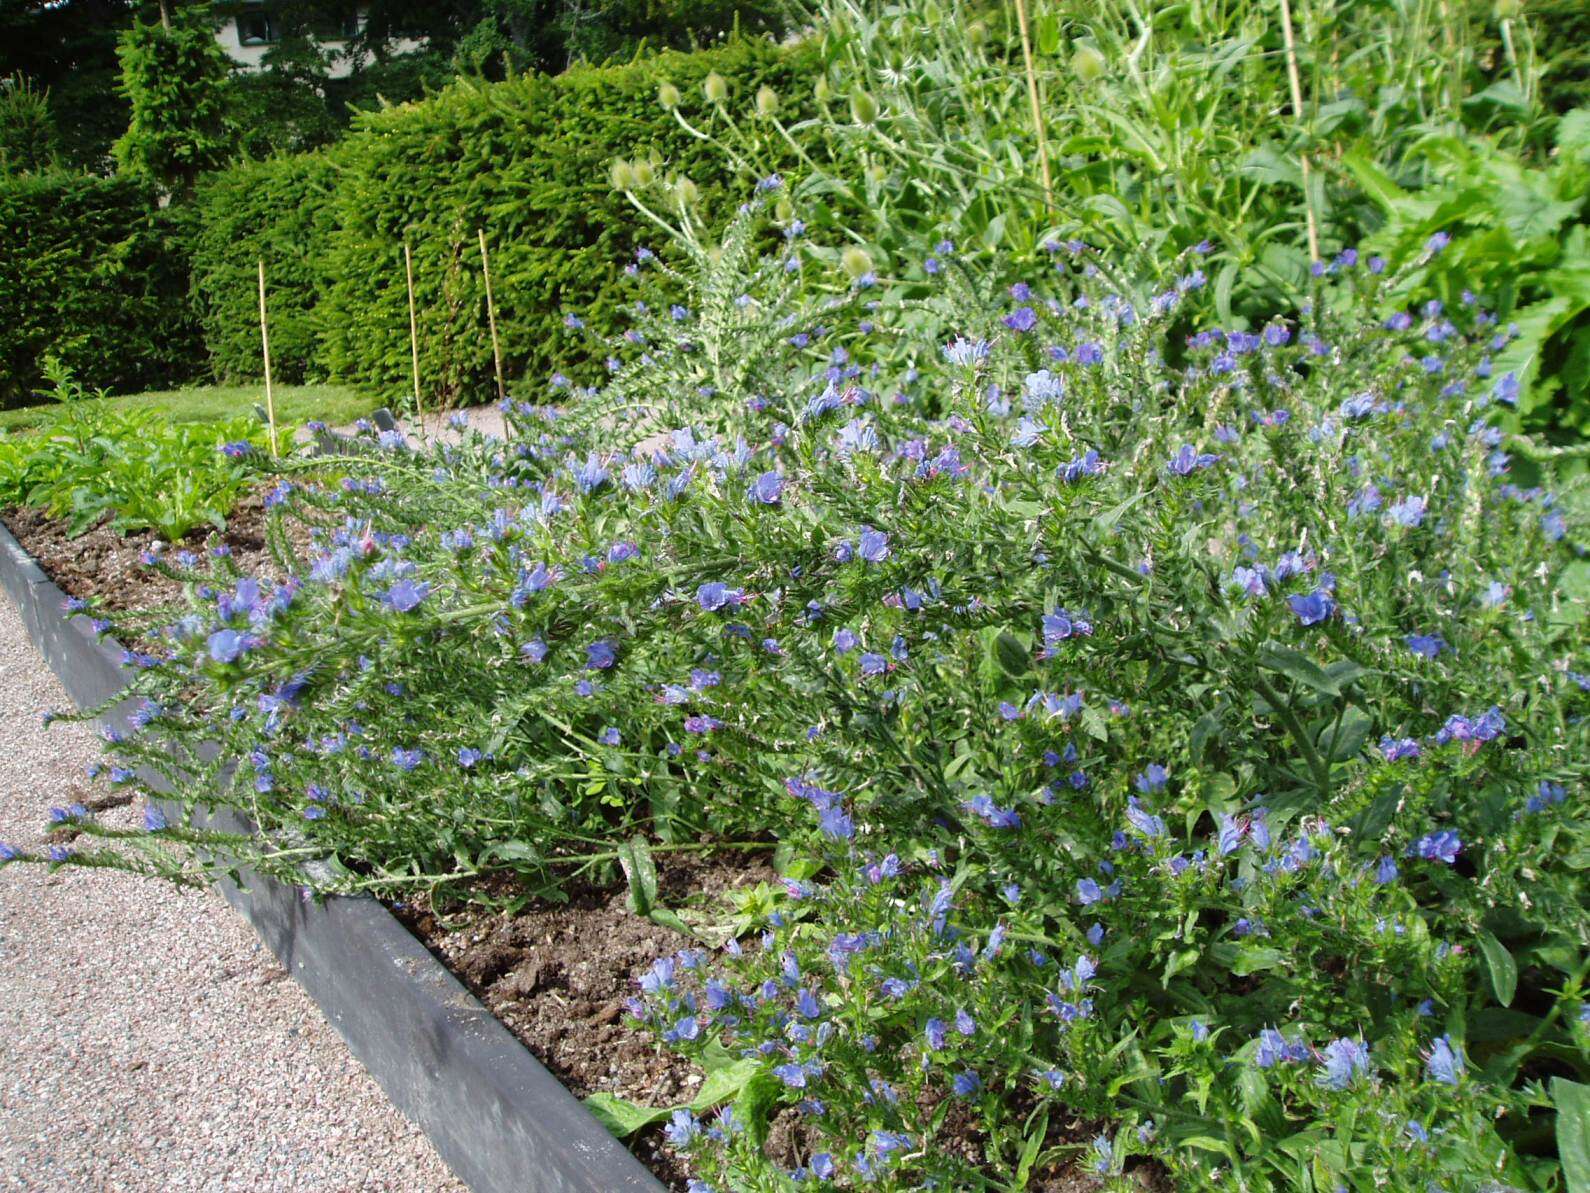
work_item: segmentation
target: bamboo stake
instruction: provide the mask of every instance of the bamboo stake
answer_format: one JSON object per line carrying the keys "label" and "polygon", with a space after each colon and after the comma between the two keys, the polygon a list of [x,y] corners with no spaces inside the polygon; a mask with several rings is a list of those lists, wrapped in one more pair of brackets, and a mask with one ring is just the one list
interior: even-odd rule
{"label": "bamboo stake", "polygon": [[[1286,61],[1291,97],[1295,118],[1301,126],[1304,117],[1290,4],[1289,0],[1280,0]],[[1307,231],[1311,262],[1320,262],[1319,236],[1313,202],[1310,161],[1307,152],[1300,152],[1300,162],[1305,204]]]}
{"label": "bamboo stake", "polygon": [[403,246],[404,250],[411,345],[411,356],[413,387],[417,422],[421,420],[422,413],[417,331],[417,323],[411,251],[406,238]]}
{"label": "bamboo stake", "polygon": [[1054,202],[1051,170],[1047,146],[1046,130],[1041,106],[1025,0],[1015,0],[1021,37],[1029,96],[1040,161],[1046,204],[1052,210]]}
{"label": "bamboo stake", "polygon": [[494,305],[489,266],[489,257],[483,228],[477,229],[482,260],[485,293],[489,324],[495,364],[495,370],[499,400],[505,399],[505,387],[502,357],[495,316]]}
{"label": "bamboo stake", "polygon": [[274,410],[272,372],[268,333],[265,281],[263,259],[258,259],[258,288],[259,310],[265,385],[265,396],[271,454],[275,458],[279,453],[276,418]]}

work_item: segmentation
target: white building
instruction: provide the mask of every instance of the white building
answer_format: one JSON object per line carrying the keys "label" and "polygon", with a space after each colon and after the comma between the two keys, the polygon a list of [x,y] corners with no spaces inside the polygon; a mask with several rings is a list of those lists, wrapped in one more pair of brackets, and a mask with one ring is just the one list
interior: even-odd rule
{"label": "white building", "polygon": [[[258,69],[267,53],[281,38],[283,32],[279,26],[270,0],[225,0],[216,4],[217,40],[232,61],[243,69]],[[350,4],[343,18],[313,30],[312,35],[317,46],[329,55],[329,77],[341,78],[351,73],[355,65],[352,54],[347,48],[349,39],[357,34],[367,17],[366,6]],[[391,53],[398,55],[421,48],[421,42],[398,39],[391,44]]]}

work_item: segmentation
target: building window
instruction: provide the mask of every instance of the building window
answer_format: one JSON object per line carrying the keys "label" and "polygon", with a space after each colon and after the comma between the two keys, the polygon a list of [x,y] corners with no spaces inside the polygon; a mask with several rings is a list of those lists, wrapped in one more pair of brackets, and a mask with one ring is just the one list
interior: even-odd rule
{"label": "building window", "polygon": [[243,46],[258,46],[271,44],[277,40],[277,32],[271,19],[267,14],[259,13],[237,15],[236,24],[239,44]]}

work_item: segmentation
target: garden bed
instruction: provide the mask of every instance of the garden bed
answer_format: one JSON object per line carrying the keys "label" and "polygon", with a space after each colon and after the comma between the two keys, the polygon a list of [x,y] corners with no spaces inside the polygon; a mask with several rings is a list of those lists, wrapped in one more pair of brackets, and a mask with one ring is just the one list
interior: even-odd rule
{"label": "garden bed", "polygon": [[[655,1189],[657,1185],[551,1075],[435,959],[453,948],[478,975],[490,967],[469,940],[469,927],[443,928],[435,915],[418,904],[402,909],[406,921],[430,924],[430,938],[414,936],[375,899],[338,897],[310,904],[295,890],[245,871],[241,883],[223,881],[220,890],[301,984],[394,1102],[425,1131],[450,1167],[475,1190],[505,1191],[534,1187],[582,1193]],[[108,605],[115,587],[72,555],[71,546],[106,530],[69,540],[63,524],[27,510],[9,510],[1,520],[40,546],[45,559],[37,561],[7,529],[0,529],[0,583],[17,603],[34,642],[80,708],[103,705],[121,689],[125,679],[114,644],[97,641],[63,611],[65,597],[104,593]],[[611,925],[611,911],[601,899],[592,898],[555,916],[566,942]],[[643,1158],[675,1187],[682,1187],[670,1158],[654,1139],[642,1139]],[[134,609],[160,603],[176,593],[146,582],[113,606]],[[259,551],[246,509],[225,537],[237,549]],[[106,540],[82,557],[110,561],[111,574],[125,563],[126,546]],[[688,1066],[675,1065],[652,1078],[658,1088],[689,1087]],[[604,1034],[616,1053],[636,1054],[639,1035],[620,1028]],[[543,1014],[529,1017],[547,1038],[578,1035]],[[105,722],[122,729],[126,709],[109,708]],[[60,828],[51,833],[51,844],[69,844],[77,834]],[[587,1064],[581,1087],[595,1088],[597,1066]],[[514,961],[535,963],[532,949],[513,952]],[[628,937],[628,947],[643,952],[642,931]],[[90,801],[96,809],[122,801],[111,795]],[[581,1067],[566,1058],[555,1066],[572,1073]],[[609,989],[628,979],[616,974],[605,978]],[[649,924],[656,934],[677,938],[677,933]],[[519,1024],[520,1039],[537,1035]],[[532,911],[525,922],[542,926]]]}
{"label": "garden bed", "polygon": [[[7,509],[0,518],[30,556],[39,563],[46,574],[68,595],[85,599],[97,598],[105,609],[117,613],[136,612],[175,603],[182,598],[182,586],[143,564],[144,553],[162,543],[159,534],[146,530],[120,534],[104,522],[73,538],[67,522],[30,507]],[[247,495],[229,515],[226,529],[216,541],[230,551],[239,568],[246,574],[267,574],[274,569],[265,540],[265,511],[261,493]],[[207,527],[195,532],[179,549],[203,552],[213,531]]]}

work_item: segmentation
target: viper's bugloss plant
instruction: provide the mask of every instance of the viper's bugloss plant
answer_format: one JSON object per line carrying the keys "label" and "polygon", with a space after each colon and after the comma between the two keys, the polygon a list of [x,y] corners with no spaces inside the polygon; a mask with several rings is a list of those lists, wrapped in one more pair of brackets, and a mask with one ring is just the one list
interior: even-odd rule
{"label": "viper's bugloss plant", "polygon": [[[719,1115],[676,1114],[668,1132],[705,1189],[1025,1187],[1069,1160],[1111,1177],[1152,1160],[1184,1189],[1551,1187],[1559,1168],[1547,1115],[1584,1074],[1586,656],[1574,505],[1522,482],[1492,413],[1516,391],[1489,363],[1510,338],[1478,301],[1373,318],[1395,277],[1348,251],[1321,274],[1304,320],[1171,337],[1184,296],[1206,284],[1196,250],[1175,263],[1176,285],[1134,302],[1084,245],[1050,245],[1048,265],[991,304],[957,281],[953,244],[918,296],[879,301],[868,273],[817,266],[789,218],[772,268],[751,264],[739,295],[672,273],[614,349],[612,385],[591,394],[556,383],[545,405],[511,404],[514,436],[415,449],[389,436],[364,456],[283,463],[272,503],[280,578],[239,577],[228,560],[158,559],[191,586],[188,608],[138,624],[136,724],[110,741],[113,782],[158,783],[182,814],[116,834],[69,810],[83,847],[60,860],[167,867],[189,877],[239,863],[323,891],[404,892],[514,871],[534,889],[625,855],[778,843],[786,889],[737,931],[657,963],[631,1009],[670,1049],[743,1068],[738,1099]],[[192,813],[220,806],[245,813],[256,836],[201,832]],[[308,522],[318,546],[300,559],[285,520]],[[738,328],[755,359],[730,357]]]}

